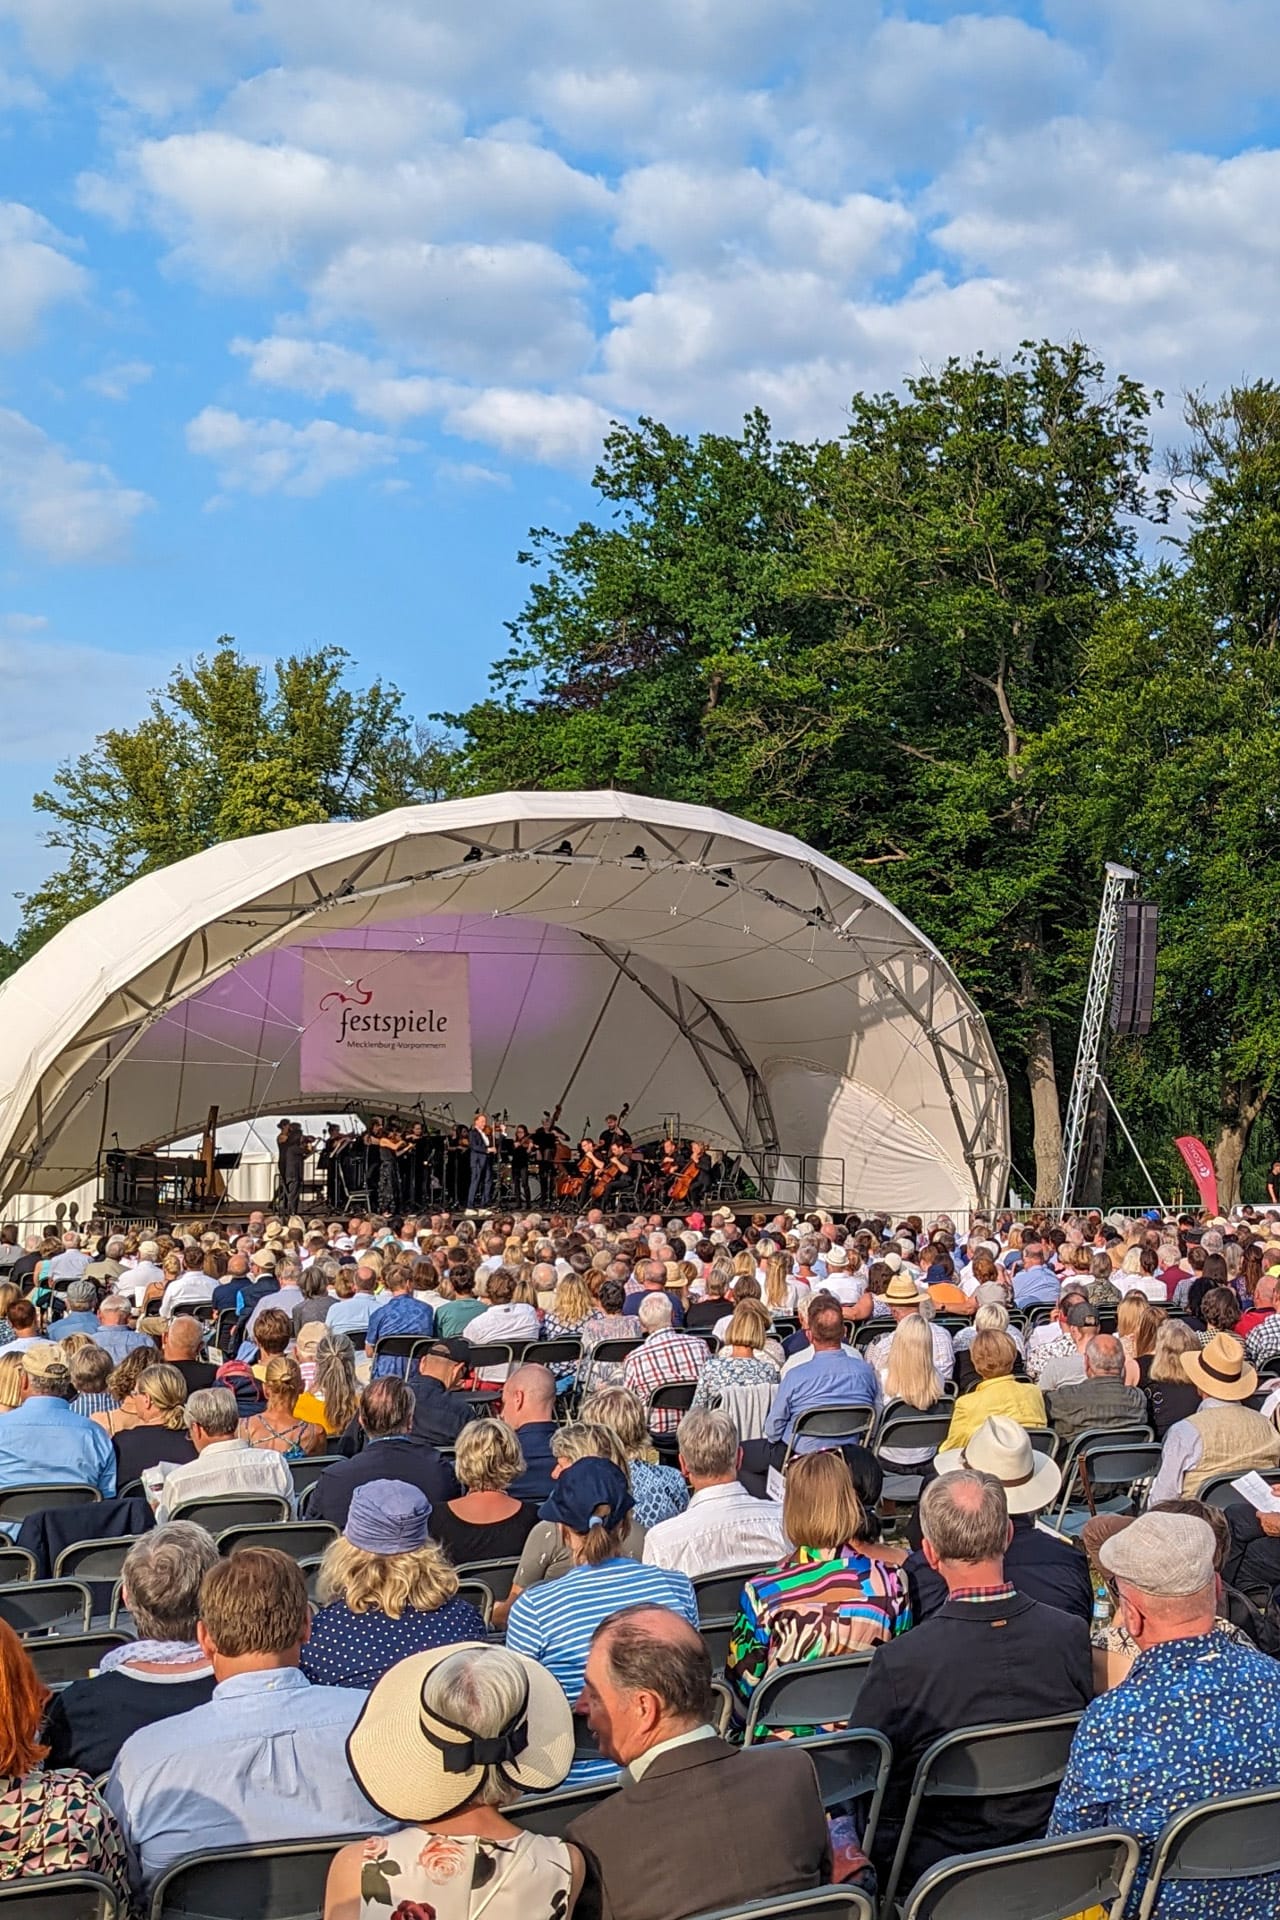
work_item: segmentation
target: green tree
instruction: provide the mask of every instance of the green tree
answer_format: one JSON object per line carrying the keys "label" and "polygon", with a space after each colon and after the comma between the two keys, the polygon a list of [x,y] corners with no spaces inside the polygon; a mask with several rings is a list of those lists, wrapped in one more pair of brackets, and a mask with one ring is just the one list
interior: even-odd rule
{"label": "green tree", "polygon": [[52,822],[45,840],[64,856],[59,869],[24,900],[19,935],[0,955],[5,973],[31,955],[60,926],[133,879],[222,841],[310,822],[366,817],[396,805],[437,796],[443,757],[435,735],[413,728],[397,689],[377,681],[364,690],[346,685],[349,658],[340,648],[324,648],[278,661],[268,668],[249,662],[225,636],[210,655],[175,671],[139,725],[100,734],[91,750],[60,766],[51,790],[36,794],[33,805]]}
{"label": "green tree", "polygon": [[776,442],[758,413],[737,437],[684,438],[650,421],[611,433],[595,482],[613,518],[560,535],[540,530],[527,560],[541,567],[488,700],[451,719],[463,734],[454,776],[461,786],[618,784],[719,805],[787,830],[875,877],[953,961],[989,1017],[1033,1130],[1038,1193],[1053,1194],[1061,1151],[1054,1026],[1079,1006],[1079,954],[1090,912],[1074,876],[1072,844],[1025,770],[1027,750],[1068,698],[1102,607],[1135,569],[1135,517],[1163,506],[1146,498],[1148,396],[1130,380],[1110,383],[1085,349],[1039,344],[1003,363],[982,357],[909,382],[903,395],[857,396],[841,440],[805,447]]}

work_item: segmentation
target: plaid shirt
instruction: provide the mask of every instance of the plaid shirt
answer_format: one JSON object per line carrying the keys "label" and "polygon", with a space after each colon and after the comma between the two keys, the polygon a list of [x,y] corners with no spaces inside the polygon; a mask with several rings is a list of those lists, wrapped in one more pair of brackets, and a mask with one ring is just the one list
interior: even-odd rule
{"label": "plaid shirt", "polygon": [[1245,1343],[1247,1357],[1256,1367],[1280,1353],[1280,1312],[1275,1312],[1248,1334]]}
{"label": "plaid shirt", "polygon": [[[674,1383],[695,1383],[711,1355],[707,1342],[670,1328],[648,1335],[643,1345],[628,1356],[623,1371],[623,1384],[645,1400],[656,1387]],[[650,1419],[650,1430],[656,1434],[674,1433],[681,1416],[676,1409],[657,1411]]]}
{"label": "plaid shirt", "polygon": [[1006,1582],[999,1585],[981,1586],[950,1590],[947,1597],[948,1602],[981,1603],[1013,1599],[1016,1595],[1016,1590],[1013,1584]]}

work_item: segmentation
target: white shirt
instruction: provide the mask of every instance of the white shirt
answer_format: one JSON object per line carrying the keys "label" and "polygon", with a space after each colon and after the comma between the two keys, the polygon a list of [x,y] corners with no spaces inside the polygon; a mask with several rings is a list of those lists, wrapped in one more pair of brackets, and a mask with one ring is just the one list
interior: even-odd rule
{"label": "white shirt", "polygon": [[1145,1294],[1149,1301],[1166,1307],[1170,1301],[1165,1285],[1158,1277],[1141,1274],[1126,1274],[1118,1272],[1112,1276],[1114,1285],[1118,1287],[1123,1295],[1130,1291],[1139,1291]]}
{"label": "white shirt", "polygon": [[828,1273],[822,1289],[844,1305],[853,1305],[861,1298],[866,1289],[867,1281],[865,1273],[850,1274],[846,1269],[831,1269]]}
{"label": "white shirt", "polygon": [[791,1544],[783,1530],[781,1503],[751,1496],[738,1481],[695,1490],[685,1511],[648,1529],[643,1550],[643,1562],[694,1577],[735,1567],[774,1566],[791,1552]]}
{"label": "white shirt", "polygon": [[[811,1346],[807,1346],[786,1358],[781,1369],[781,1377],[784,1378],[798,1367],[811,1361],[815,1352]],[[849,1357],[857,1357],[857,1349],[845,1343],[840,1350]]]}
{"label": "white shirt", "polygon": [[630,1762],[625,1770],[633,1780],[640,1780],[656,1758],[668,1751],[706,1740],[720,1737],[716,1728],[706,1722],[684,1733],[659,1742]]}
{"label": "white shirt", "polygon": [[166,1288],[161,1302],[160,1313],[162,1318],[171,1318],[182,1305],[207,1304],[212,1301],[214,1281],[202,1273],[188,1272],[171,1281]]}
{"label": "white shirt", "polygon": [[[537,1309],[527,1303],[513,1302],[491,1306],[468,1323],[464,1330],[464,1337],[473,1344],[482,1344],[537,1340],[539,1331]],[[510,1368],[505,1364],[477,1369],[475,1378],[486,1386],[504,1384]]]}
{"label": "white shirt", "polygon": [[114,1290],[129,1297],[135,1306],[140,1304],[147,1288],[154,1284],[164,1284],[165,1276],[160,1266],[156,1263],[139,1261],[134,1266],[123,1269],[116,1280]]}
{"label": "white shirt", "polygon": [[280,1494],[288,1498],[291,1514],[294,1507],[292,1475],[281,1454],[272,1450],[254,1448],[236,1437],[210,1443],[194,1461],[175,1466],[164,1478],[156,1511],[157,1522],[164,1523],[177,1505],[222,1495],[246,1495]]}

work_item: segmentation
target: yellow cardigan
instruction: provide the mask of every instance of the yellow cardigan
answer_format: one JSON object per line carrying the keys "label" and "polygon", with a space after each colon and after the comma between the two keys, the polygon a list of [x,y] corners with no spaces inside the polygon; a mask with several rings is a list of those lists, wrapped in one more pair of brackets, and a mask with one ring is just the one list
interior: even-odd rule
{"label": "yellow cardigan", "polygon": [[957,1399],[948,1433],[943,1445],[946,1450],[962,1448],[987,1418],[993,1415],[1006,1415],[1028,1429],[1048,1425],[1043,1395],[1037,1386],[1008,1376],[1003,1376],[978,1383],[977,1388]]}

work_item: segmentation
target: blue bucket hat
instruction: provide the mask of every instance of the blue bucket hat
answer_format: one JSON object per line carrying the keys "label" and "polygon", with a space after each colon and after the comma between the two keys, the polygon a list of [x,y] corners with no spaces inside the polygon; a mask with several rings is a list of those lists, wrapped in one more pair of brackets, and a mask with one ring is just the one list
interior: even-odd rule
{"label": "blue bucket hat", "polygon": [[[615,1529],[634,1505],[625,1474],[609,1460],[593,1457],[574,1462],[553,1482],[549,1496],[539,1509],[539,1518],[558,1523],[583,1536],[596,1527]],[[594,1510],[604,1506],[608,1511],[602,1516]]]}
{"label": "blue bucket hat", "polygon": [[354,1489],[343,1533],[347,1541],[355,1547],[377,1554],[389,1555],[416,1551],[426,1544],[432,1505],[428,1497],[416,1487],[402,1481],[382,1479],[365,1483]]}

